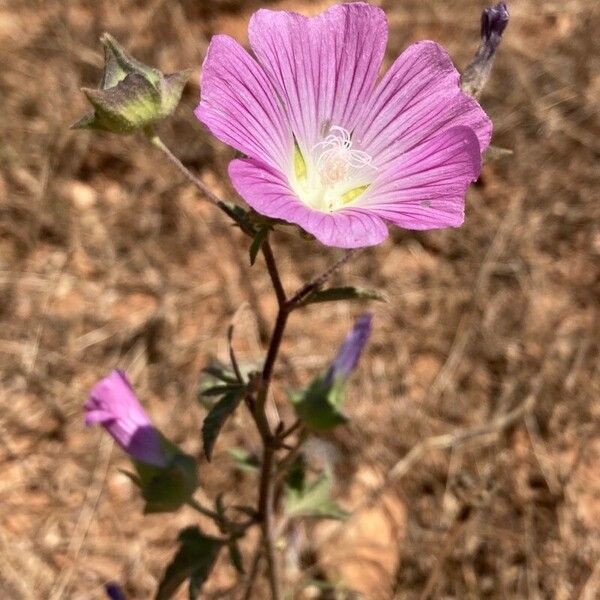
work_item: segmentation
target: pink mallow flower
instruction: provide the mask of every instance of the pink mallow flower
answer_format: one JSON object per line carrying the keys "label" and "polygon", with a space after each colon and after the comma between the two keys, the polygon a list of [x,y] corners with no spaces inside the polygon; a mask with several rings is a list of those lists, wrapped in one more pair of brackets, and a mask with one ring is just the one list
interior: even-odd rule
{"label": "pink mallow flower", "polygon": [[85,425],[101,424],[114,439],[131,457],[140,462],[160,467],[166,466],[167,461],[161,440],[161,435],[153,425],[137,398],[124,372],[115,370],[96,384],[91,391],[90,396],[85,405]]}
{"label": "pink mallow flower", "polygon": [[326,245],[350,248],[378,244],[388,236],[387,222],[408,229],[421,230],[460,226],[464,220],[464,199],[467,187],[480,175],[482,151],[489,145],[492,123],[477,102],[460,90],[458,73],[446,51],[433,41],[423,41],[409,46],[378,81],[388,36],[388,24],[383,10],[365,3],[336,5],[313,19],[289,12],[258,10],[249,21],[249,39],[255,58],[230,37],[218,34],[210,43],[201,76],[201,102],[194,113],[215,136],[247,156],[230,162],[229,173],[235,188],[251,207],[263,215],[297,224]]}

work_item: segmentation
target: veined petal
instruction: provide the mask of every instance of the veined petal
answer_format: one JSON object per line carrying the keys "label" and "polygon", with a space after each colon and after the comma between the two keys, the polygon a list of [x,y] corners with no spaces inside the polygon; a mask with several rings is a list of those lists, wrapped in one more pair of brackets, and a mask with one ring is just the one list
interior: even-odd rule
{"label": "veined petal", "polygon": [[217,138],[247,155],[280,169],[289,169],[293,152],[293,136],[283,107],[272,84],[262,68],[237,42],[228,36],[219,35],[212,38],[202,70],[201,81],[201,101],[195,111],[197,118],[207,126]]}
{"label": "veined petal", "polygon": [[313,235],[323,244],[336,247],[347,248],[363,247],[378,244],[388,236],[387,226],[377,214],[354,207],[328,213],[314,210],[302,203],[290,188],[289,183],[281,173],[265,164],[251,159],[237,159],[230,163],[229,174],[235,188],[248,204],[258,212],[269,217],[281,219],[298,225]]}
{"label": "veined petal", "polygon": [[478,138],[481,152],[487,148],[491,135],[492,125],[490,120],[477,102],[459,88],[459,75],[446,51],[433,41],[423,41],[412,45],[403,52],[379,84],[364,110],[355,133],[356,139],[360,141],[362,148],[372,156],[378,168],[382,169],[403,153],[407,152],[425,140],[452,127],[464,125],[474,130]]}
{"label": "veined petal", "polygon": [[361,208],[369,211],[390,222],[407,229],[421,230],[461,226],[464,220],[464,197],[469,184],[478,177],[481,167],[481,152],[476,134],[468,127],[458,125],[422,143],[403,155],[375,182],[363,201],[359,202]]}
{"label": "veined petal", "polygon": [[372,93],[384,54],[388,32],[386,16],[381,9],[364,3],[336,5],[316,17],[308,18],[292,12],[259,10],[252,16],[249,26],[249,37],[251,46],[286,105],[294,132],[303,153],[308,152],[322,137],[323,129],[330,125],[353,131],[359,112]]}

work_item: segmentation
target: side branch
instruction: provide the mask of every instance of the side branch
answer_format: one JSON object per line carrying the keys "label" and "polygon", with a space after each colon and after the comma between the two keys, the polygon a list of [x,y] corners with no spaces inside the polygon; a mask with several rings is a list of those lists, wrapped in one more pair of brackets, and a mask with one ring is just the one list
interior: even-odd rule
{"label": "side branch", "polygon": [[342,257],[324,272],[303,286],[288,300],[288,304],[292,310],[310,294],[319,288],[338,270],[352,258],[359,250],[355,249],[351,249],[346,251]]}

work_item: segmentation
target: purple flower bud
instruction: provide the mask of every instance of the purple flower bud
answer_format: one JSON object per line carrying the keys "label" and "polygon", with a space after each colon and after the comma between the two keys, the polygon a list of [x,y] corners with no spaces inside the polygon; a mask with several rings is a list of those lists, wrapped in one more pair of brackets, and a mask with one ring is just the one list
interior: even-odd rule
{"label": "purple flower bud", "polygon": [[357,319],[353,328],[347,336],[331,365],[325,377],[325,381],[329,384],[339,380],[343,381],[348,378],[357,365],[359,359],[363,349],[367,342],[371,331],[372,314],[365,314]]}
{"label": "purple flower bud", "polygon": [[151,422],[138,400],[125,374],[120,371],[113,371],[110,375],[99,381],[93,388],[85,405],[85,422],[87,426],[100,423],[122,448],[132,457],[138,461],[160,467],[164,467],[167,461],[161,440],[161,436]]}
{"label": "purple flower bud", "polygon": [[121,587],[117,583],[112,582],[105,584],[105,590],[107,597],[111,600],[126,600],[126,597]]}
{"label": "purple flower bud", "polygon": [[481,20],[481,35],[483,43],[488,49],[489,52],[495,52],[501,40],[501,37],[509,21],[509,13],[506,3],[502,2],[494,6],[484,9]]}
{"label": "purple flower bud", "polygon": [[509,14],[506,2],[502,2],[483,10],[481,18],[481,44],[472,61],[465,70],[461,78],[461,87],[467,93],[475,97],[479,96],[489,77],[493,65],[495,54],[500,44],[502,35],[508,24]]}

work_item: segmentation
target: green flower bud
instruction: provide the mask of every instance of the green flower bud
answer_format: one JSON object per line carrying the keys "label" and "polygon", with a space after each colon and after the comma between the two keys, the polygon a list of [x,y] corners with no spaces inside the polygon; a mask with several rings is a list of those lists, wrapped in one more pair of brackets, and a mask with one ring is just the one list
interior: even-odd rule
{"label": "green flower bud", "polygon": [[114,38],[105,32],[100,39],[105,48],[105,66],[99,89],[81,88],[95,110],[74,123],[73,129],[97,129],[117,133],[128,133],[148,127],[172,114],[179,102],[190,71],[186,70],[167,75],[138,61],[127,54]]}

